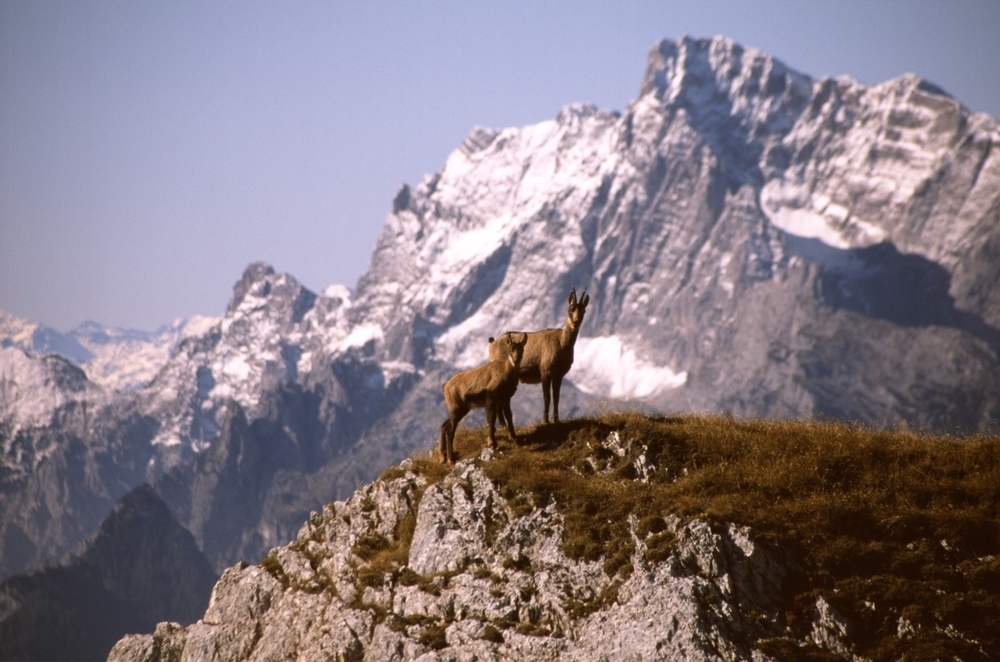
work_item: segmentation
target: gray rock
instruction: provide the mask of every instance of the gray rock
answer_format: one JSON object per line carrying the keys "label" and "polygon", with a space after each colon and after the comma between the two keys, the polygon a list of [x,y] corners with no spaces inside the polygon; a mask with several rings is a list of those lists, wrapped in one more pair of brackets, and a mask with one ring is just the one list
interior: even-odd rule
{"label": "gray rock", "polygon": [[[330,504],[303,526],[296,542],[272,550],[262,566],[237,565],[227,570],[217,585],[203,620],[186,628],[164,626],[153,635],[125,637],[113,650],[114,660],[148,660],[157,651],[183,649],[182,660],[330,659],[335,660],[708,660],[767,659],[748,642],[781,631],[775,611],[784,578],[796,569],[789,556],[779,548],[755,541],[749,529],[732,526],[717,529],[700,520],[667,522],[679,544],[666,561],[651,564],[644,561],[645,542],[637,538],[632,573],[626,579],[607,577],[600,562],[571,560],[561,551],[562,520],[552,505],[517,518],[475,461],[461,461],[447,477],[426,489],[416,504],[424,481],[412,473],[364,487],[347,501]],[[366,564],[378,562],[378,550],[391,550],[403,542],[397,523],[416,517],[408,558],[384,577],[365,575]]]}

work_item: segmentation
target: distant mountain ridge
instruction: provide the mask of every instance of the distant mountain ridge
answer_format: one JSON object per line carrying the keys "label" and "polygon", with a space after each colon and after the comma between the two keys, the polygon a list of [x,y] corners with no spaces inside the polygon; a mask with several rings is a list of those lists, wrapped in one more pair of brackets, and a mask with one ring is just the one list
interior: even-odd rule
{"label": "distant mountain ridge", "polygon": [[[143,481],[152,484],[218,571],[288,541],[311,510],[348,495],[402,457],[432,446],[445,413],[439,387],[453,371],[486,361],[488,337],[505,330],[561,326],[570,287],[592,296],[561,400],[564,419],[610,397],[651,409],[729,412],[741,416],[822,417],[963,431],[994,429],[1000,422],[1000,133],[995,119],[970,112],[929,84],[909,75],[871,87],[846,78],[811,80],[762,52],[719,38],[664,41],[651,50],[639,97],[619,113],[580,104],[565,107],[555,119],[519,129],[474,129],[437,174],[399,190],[355,295],[337,284],[318,294],[261,262],[247,267],[222,318],[179,341],[162,368],[145,387],[82,399],[64,389],[45,420],[19,427],[4,419],[0,567],[3,577],[58,556],[99,525],[117,499]],[[537,387],[522,386],[514,402],[518,423],[539,419],[542,402]],[[20,372],[41,359],[21,353],[4,384],[22,386]],[[88,380],[80,393],[99,390]]]}
{"label": "distant mountain ridge", "polygon": [[146,385],[166,363],[172,350],[183,338],[203,333],[218,320],[198,315],[188,320],[178,319],[151,332],[104,326],[92,321],[85,322],[68,333],[63,333],[39,323],[32,322],[0,310],[0,347],[17,347],[28,353],[41,356],[52,353],[59,354],[87,372],[89,378],[101,386],[113,390],[136,390]]}

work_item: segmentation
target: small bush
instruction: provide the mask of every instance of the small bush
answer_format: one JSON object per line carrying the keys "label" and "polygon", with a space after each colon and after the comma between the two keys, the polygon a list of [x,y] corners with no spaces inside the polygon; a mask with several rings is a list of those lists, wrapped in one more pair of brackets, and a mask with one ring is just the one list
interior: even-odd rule
{"label": "small bush", "polygon": [[405,586],[410,586],[417,585],[421,579],[420,575],[407,566],[401,570],[398,576],[398,583]]}
{"label": "small bush", "polygon": [[650,535],[646,540],[646,549],[643,556],[644,560],[650,564],[656,564],[661,563],[667,560],[672,552],[676,549],[677,543],[676,535],[669,531]]}
{"label": "small bush", "polygon": [[389,548],[392,543],[382,536],[375,534],[367,534],[360,537],[357,542],[352,548],[353,553],[365,561],[370,561],[381,552]]}
{"label": "small bush", "polygon": [[521,555],[515,558],[509,556],[505,557],[502,563],[502,568],[510,570],[517,570],[523,572],[530,572],[532,568],[530,558],[525,555]]}

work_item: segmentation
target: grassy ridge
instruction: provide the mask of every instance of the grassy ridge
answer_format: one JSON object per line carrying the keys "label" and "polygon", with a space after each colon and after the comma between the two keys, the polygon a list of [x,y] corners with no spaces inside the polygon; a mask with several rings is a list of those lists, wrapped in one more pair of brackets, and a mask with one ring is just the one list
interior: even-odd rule
{"label": "grassy ridge", "polygon": [[[553,501],[566,520],[563,548],[570,558],[603,559],[607,575],[628,577],[634,548],[627,524],[630,514],[639,520],[637,534],[646,538],[648,560],[664,558],[673,544],[662,518],[669,514],[751,526],[756,534],[791,548],[805,572],[789,589],[784,606],[789,637],[760,642],[760,648],[782,659],[825,659],[825,652],[795,643],[808,637],[818,594],[853,622],[854,653],[876,660],[916,659],[997,659],[1000,655],[1000,438],[955,439],[905,432],[878,431],[839,423],[743,420],[701,416],[652,417],[634,413],[615,413],[523,429],[517,446],[501,438],[499,455],[483,467],[502,493],[521,513]],[[474,456],[485,444],[485,431],[464,429],[455,438],[460,457]],[[639,482],[635,461],[641,454],[656,469]],[[625,450],[622,456],[603,447],[611,432],[617,432]],[[443,474],[431,462],[418,463],[433,478]]]}

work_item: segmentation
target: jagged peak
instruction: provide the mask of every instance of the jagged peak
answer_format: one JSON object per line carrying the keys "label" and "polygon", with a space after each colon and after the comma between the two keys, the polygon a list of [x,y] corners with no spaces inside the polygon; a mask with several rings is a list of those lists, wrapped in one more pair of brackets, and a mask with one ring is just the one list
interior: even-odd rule
{"label": "jagged peak", "polygon": [[411,189],[408,184],[403,183],[399,188],[393,200],[393,206],[392,204],[393,213],[397,214],[407,209],[410,203],[411,193]]}
{"label": "jagged peak", "polygon": [[338,299],[348,304],[350,303],[352,296],[350,289],[346,286],[342,284],[331,284],[324,289],[322,293],[322,297],[329,299]]}
{"label": "jagged peak", "polygon": [[613,111],[603,110],[592,103],[574,103],[563,107],[557,115],[556,122],[561,125],[570,125],[595,116],[605,116],[611,118],[617,117],[619,114]]}
{"label": "jagged peak", "polygon": [[500,132],[498,129],[476,126],[470,132],[463,142],[460,148],[468,157],[486,149],[493,141]]}
{"label": "jagged peak", "polygon": [[889,91],[901,100],[920,105],[928,105],[932,108],[937,109],[961,107],[961,104],[942,88],[912,72],[908,72],[872,87]]}
{"label": "jagged peak", "polygon": [[265,280],[270,276],[274,276],[275,270],[271,265],[263,261],[257,261],[248,265],[239,281],[235,284],[233,296],[227,308],[227,313],[234,312],[254,285]]}
{"label": "jagged peak", "polygon": [[810,82],[809,77],[791,69],[769,54],[756,48],[747,48],[727,37],[697,38],[683,36],[675,42],[664,40],[652,47],[647,60],[647,67],[640,90],[640,97],[652,94],[667,104],[682,99],[695,103],[710,100],[708,95],[690,93],[708,87],[730,87],[745,79],[756,80],[754,85],[738,85],[735,91],[755,93],[760,90],[764,95],[781,94],[786,88],[790,77]]}

